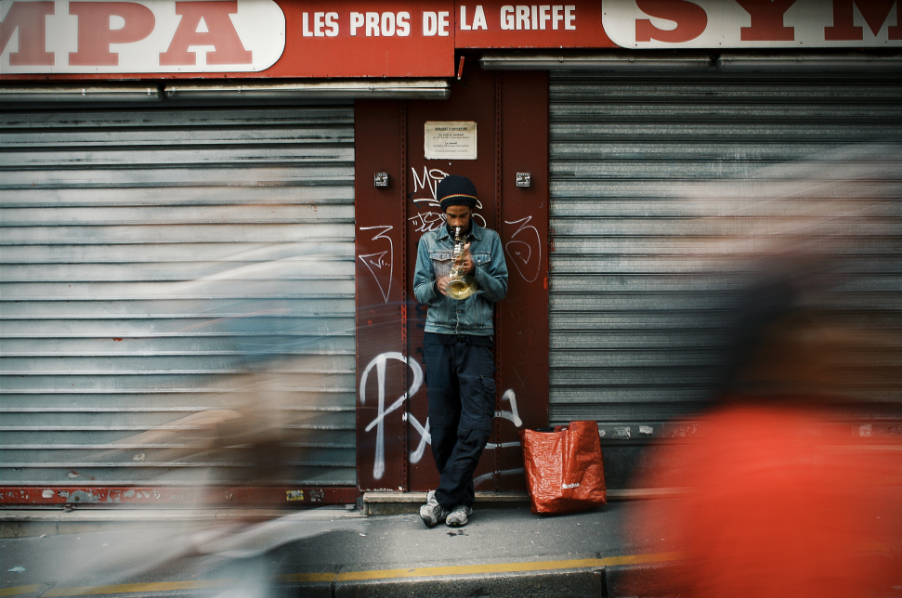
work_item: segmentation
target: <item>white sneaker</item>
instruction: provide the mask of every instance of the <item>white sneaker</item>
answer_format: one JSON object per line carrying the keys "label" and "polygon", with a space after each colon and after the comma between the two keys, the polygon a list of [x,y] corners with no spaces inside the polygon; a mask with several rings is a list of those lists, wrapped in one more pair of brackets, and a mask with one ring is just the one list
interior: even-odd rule
{"label": "white sneaker", "polygon": [[421,506],[419,513],[425,525],[430,528],[441,522],[446,521],[450,511],[442,507],[434,497],[434,491],[429,491],[427,495],[427,503]]}
{"label": "white sneaker", "polygon": [[472,514],[472,508],[461,505],[457,505],[445,519],[446,525],[453,527],[461,527],[467,525],[469,516]]}

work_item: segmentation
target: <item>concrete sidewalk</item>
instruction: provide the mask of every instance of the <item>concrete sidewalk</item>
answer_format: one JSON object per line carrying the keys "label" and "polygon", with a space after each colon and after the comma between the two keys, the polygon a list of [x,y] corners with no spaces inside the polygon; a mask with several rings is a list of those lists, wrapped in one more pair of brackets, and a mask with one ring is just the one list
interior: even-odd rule
{"label": "concrete sidewalk", "polygon": [[[3,567],[0,596],[50,597],[98,594],[131,596],[158,595],[264,596],[524,596],[628,596],[636,594],[622,584],[625,570],[665,566],[673,560],[658,541],[627,536],[622,529],[629,503],[615,502],[589,512],[553,517],[531,515],[528,505],[511,506],[501,509],[478,506],[468,527],[452,528],[442,525],[427,529],[415,513],[366,517],[360,509],[326,508],[297,512],[256,524],[237,524],[247,513],[219,510],[205,512],[151,511],[146,512],[106,511],[107,525],[89,532],[87,512],[44,514],[59,519],[42,523],[57,526],[57,535],[5,538],[0,543]],[[10,511],[3,511],[4,527],[9,526]],[[100,520],[104,512],[95,511],[92,518]]]}

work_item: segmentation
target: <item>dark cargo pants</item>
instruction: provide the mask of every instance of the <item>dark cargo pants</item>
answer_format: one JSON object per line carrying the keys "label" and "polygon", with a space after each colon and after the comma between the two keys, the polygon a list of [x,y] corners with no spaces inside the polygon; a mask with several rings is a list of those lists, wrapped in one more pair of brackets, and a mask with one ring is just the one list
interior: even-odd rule
{"label": "dark cargo pants", "polygon": [[440,476],[440,483],[435,492],[436,500],[449,511],[458,505],[473,506],[475,493],[473,474],[491,433],[495,404],[494,359],[490,337],[476,337],[468,335],[440,335],[427,333],[424,342],[424,355],[428,393],[431,448]]}

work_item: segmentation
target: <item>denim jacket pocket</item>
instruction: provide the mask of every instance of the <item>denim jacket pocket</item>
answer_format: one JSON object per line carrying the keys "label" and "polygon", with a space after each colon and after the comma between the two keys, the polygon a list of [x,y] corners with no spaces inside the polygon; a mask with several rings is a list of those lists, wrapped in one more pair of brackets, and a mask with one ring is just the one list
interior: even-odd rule
{"label": "denim jacket pocket", "polygon": [[471,253],[471,258],[477,266],[483,266],[487,264],[491,261],[491,255],[488,253],[480,252],[475,253]]}
{"label": "denim jacket pocket", "polygon": [[434,250],[429,252],[430,259],[432,260],[434,272],[436,279],[450,275],[452,267],[452,252],[448,250]]}

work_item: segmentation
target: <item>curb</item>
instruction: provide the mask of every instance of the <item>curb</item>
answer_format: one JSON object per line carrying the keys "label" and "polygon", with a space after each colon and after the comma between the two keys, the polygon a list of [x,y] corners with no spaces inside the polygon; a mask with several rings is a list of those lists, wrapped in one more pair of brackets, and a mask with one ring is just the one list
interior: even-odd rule
{"label": "curb", "polygon": [[[336,517],[336,513],[343,513],[342,517],[354,517],[415,514],[426,500],[426,492],[366,492],[361,499],[362,509],[349,505],[325,505],[314,508],[285,510],[271,509],[215,508],[184,509],[176,508],[148,509],[85,507],[68,510],[58,509],[29,509],[7,508],[0,509],[0,538],[16,538],[83,533],[103,530],[115,526],[120,529],[146,529],[164,525],[175,526],[187,523],[200,523],[230,521],[269,520],[279,517],[292,517],[317,518],[311,513],[322,513],[322,517]],[[476,492],[476,502],[480,509],[529,507],[529,495],[524,492]],[[679,494],[682,489],[666,488],[667,489],[608,490],[608,501],[628,501],[671,497]]]}
{"label": "curb", "polygon": [[365,515],[359,510],[337,505],[309,509],[285,511],[265,509],[105,509],[101,508],[77,509],[69,511],[58,509],[0,509],[0,538],[15,538],[75,534],[106,530],[110,528],[134,530],[163,527],[176,527],[188,524],[218,523],[234,521],[272,520],[278,518],[295,518],[309,521],[329,519],[361,518]]}

